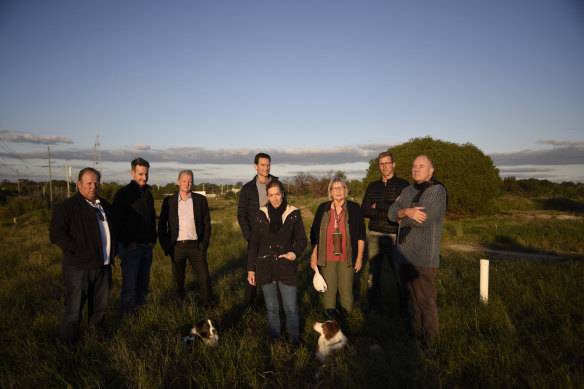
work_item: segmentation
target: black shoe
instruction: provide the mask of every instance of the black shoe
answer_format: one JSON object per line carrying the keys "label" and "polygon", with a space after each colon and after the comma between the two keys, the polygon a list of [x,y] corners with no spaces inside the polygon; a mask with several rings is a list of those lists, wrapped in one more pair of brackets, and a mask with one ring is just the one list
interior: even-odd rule
{"label": "black shoe", "polygon": [[327,320],[332,320],[336,319],[337,313],[335,309],[325,309],[325,316]]}

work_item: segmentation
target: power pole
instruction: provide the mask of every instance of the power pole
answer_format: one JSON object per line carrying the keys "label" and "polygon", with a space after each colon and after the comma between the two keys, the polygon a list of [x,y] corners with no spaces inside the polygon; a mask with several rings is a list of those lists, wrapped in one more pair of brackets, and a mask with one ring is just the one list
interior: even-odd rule
{"label": "power pole", "polygon": [[67,189],[67,197],[70,197],[70,167],[68,164],[68,160],[66,160],[65,168],[66,170]]}
{"label": "power pole", "polygon": [[20,187],[19,176],[19,172],[20,171],[16,170],[17,180],[17,185],[18,195],[20,195]]}
{"label": "power pole", "polygon": [[101,157],[100,144],[99,135],[97,132],[96,137],[96,139],[94,145],[93,167],[95,169],[101,172]]}
{"label": "power pole", "polygon": [[49,179],[49,186],[50,204],[51,209],[53,205],[53,197],[52,184],[51,165],[50,150],[50,146],[48,146],[48,159]]}

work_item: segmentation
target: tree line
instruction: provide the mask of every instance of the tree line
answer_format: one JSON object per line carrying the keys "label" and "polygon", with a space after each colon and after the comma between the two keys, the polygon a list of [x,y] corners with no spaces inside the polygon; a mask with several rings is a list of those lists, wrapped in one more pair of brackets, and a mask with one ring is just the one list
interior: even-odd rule
{"label": "tree line", "polygon": [[[418,155],[424,154],[430,156],[434,162],[435,172],[434,177],[445,184],[449,194],[448,212],[452,214],[469,215],[489,214],[493,208],[493,201],[503,193],[535,197],[555,197],[581,201],[584,197],[584,183],[565,182],[559,183],[532,178],[526,179],[517,179],[513,177],[500,178],[498,170],[491,159],[475,146],[469,143],[461,144],[425,137],[411,139],[407,142],[384,150],[392,153],[396,162],[395,174],[411,182],[411,164]],[[317,177],[307,172],[301,172],[290,178],[286,178],[282,180],[288,194],[304,197],[327,197],[330,180],[336,177],[342,178],[347,182],[350,198],[358,198],[362,197],[368,184],[380,178],[377,157],[371,160],[362,180],[349,180],[343,171],[329,171],[324,177]],[[18,185],[5,180],[0,184],[0,207],[5,208],[12,203],[12,211],[0,211],[0,217],[10,217],[29,208],[49,207],[48,198],[49,183],[21,180]],[[242,181],[232,185],[222,185],[211,183],[201,183],[194,185],[193,190],[222,195],[237,201],[238,195],[233,189],[241,189]],[[75,183],[71,184],[68,193],[66,181],[52,181],[53,202],[60,201],[76,191]],[[159,200],[176,191],[178,186],[173,182],[162,186],[152,185],[152,195]],[[102,183],[99,195],[111,202],[115,193],[122,185],[115,183]]]}

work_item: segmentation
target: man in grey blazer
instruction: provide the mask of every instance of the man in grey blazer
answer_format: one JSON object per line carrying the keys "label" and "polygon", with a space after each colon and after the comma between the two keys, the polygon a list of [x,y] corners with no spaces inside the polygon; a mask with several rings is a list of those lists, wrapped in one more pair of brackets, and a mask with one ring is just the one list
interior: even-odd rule
{"label": "man in grey blazer", "polygon": [[193,172],[189,170],[184,170],[179,173],[177,184],[179,188],[178,192],[164,199],[159,219],[158,228],[160,242],[165,254],[170,255],[172,262],[172,271],[176,289],[181,302],[185,297],[185,291],[184,287],[186,264],[188,258],[200,284],[200,299],[202,304],[207,307],[213,304],[214,300],[206,256],[210,238],[211,230],[210,214],[206,197],[191,191],[193,180]]}

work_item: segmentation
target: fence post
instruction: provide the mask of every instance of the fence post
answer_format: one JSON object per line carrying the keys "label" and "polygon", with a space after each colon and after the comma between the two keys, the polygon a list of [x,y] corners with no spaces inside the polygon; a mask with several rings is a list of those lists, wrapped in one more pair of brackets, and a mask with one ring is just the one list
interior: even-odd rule
{"label": "fence post", "polygon": [[480,259],[480,298],[481,302],[486,304],[488,301],[489,279],[489,259]]}

